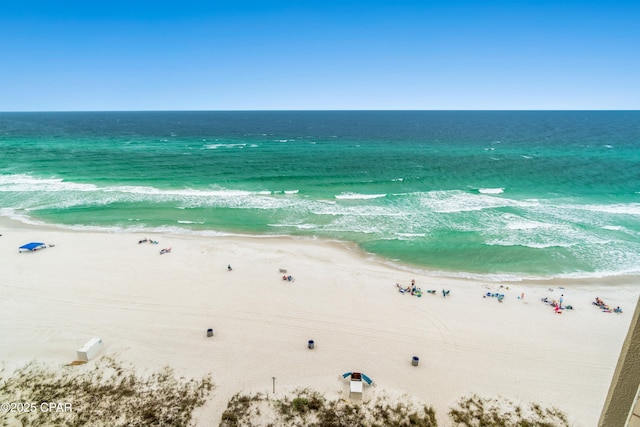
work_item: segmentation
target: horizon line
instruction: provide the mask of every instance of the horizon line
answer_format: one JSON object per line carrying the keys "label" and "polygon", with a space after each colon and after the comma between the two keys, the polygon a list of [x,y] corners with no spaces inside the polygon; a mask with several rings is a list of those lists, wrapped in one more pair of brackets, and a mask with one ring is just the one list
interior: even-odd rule
{"label": "horizon line", "polygon": [[119,113],[142,112],[214,112],[631,112],[640,111],[640,109],[230,109],[226,110],[222,109],[156,109],[133,109],[129,110],[111,109],[103,110],[4,110],[0,111],[0,114],[11,113]]}

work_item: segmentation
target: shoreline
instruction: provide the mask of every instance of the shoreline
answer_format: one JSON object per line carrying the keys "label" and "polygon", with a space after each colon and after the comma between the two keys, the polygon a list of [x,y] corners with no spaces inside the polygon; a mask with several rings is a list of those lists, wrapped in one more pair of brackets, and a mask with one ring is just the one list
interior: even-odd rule
{"label": "shoreline", "polygon": [[[573,426],[591,426],[598,420],[632,314],[603,313],[590,303],[597,296],[609,304],[632,311],[640,293],[635,277],[581,280],[561,279],[505,283],[432,276],[396,268],[340,242],[285,237],[195,236],[148,233],[159,245],[137,243],[145,233],[82,231],[19,223],[4,218],[0,220],[0,250],[7,263],[0,271],[1,309],[0,332],[7,338],[0,353],[0,363],[9,368],[37,359],[57,366],[72,361],[78,348],[94,335],[102,337],[105,345],[101,355],[112,355],[143,370],[169,365],[180,375],[199,378],[210,372],[216,386],[204,407],[196,410],[196,419],[204,425],[218,422],[229,398],[238,392],[271,392],[272,378],[277,377],[277,392],[307,387],[341,399],[348,396],[348,382],[335,379],[345,371],[362,371],[371,377],[379,387],[365,389],[365,400],[381,394],[410,396],[436,408],[440,425],[448,425],[446,413],[462,394],[499,395],[514,400],[556,406],[567,413]],[[435,289],[438,293],[418,298],[398,292],[395,283],[408,284],[412,278],[422,290]],[[561,296],[576,309],[557,314],[539,298]],[[17,247],[30,241],[39,241],[56,246],[34,253],[18,254]],[[283,281],[279,269],[284,267],[296,281]],[[485,296],[486,292],[505,294],[504,302]],[[420,366],[411,366],[411,356],[420,356]],[[317,346],[311,351],[305,344],[313,338]],[[215,330],[214,338],[205,337],[207,327]],[[172,247],[170,254],[159,255],[160,248]],[[450,289],[450,297],[443,298],[439,290]]]}
{"label": "shoreline", "polygon": [[449,280],[467,280],[473,282],[502,283],[511,283],[535,285],[542,285],[558,282],[582,283],[588,285],[594,282],[615,282],[636,283],[640,278],[640,274],[624,273],[615,274],[601,273],[562,273],[554,275],[544,276],[528,273],[478,273],[463,271],[440,270],[426,266],[404,262],[400,260],[388,258],[365,250],[355,242],[314,236],[278,234],[249,234],[199,230],[179,229],[185,232],[178,232],[174,229],[169,230],[149,229],[144,228],[139,230],[119,227],[115,229],[96,226],[69,226],[61,224],[53,224],[36,221],[28,221],[0,214],[0,229],[5,228],[29,229],[33,228],[54,231],[79,233],[116,234],[114,235],[129,234],[138,236],[151,235],[163,235],[186,239],[216,239],[265,240],[270,241],[280,239],[305,242],[315,242],[319,244],[332,246],[357,254],[363,258],[409,274],[422,275]]}

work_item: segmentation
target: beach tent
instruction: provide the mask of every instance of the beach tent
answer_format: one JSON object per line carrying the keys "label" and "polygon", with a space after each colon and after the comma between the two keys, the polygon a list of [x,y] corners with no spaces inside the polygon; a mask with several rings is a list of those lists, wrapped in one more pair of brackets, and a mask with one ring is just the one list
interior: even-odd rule
{"label": "beach tent", "polygon": [[29,243],[19,247],[19,252],[26,251],[35,251],[38,249],[42,249],[47,247],[46,244],[38,242],[32,242],[30,243]]}

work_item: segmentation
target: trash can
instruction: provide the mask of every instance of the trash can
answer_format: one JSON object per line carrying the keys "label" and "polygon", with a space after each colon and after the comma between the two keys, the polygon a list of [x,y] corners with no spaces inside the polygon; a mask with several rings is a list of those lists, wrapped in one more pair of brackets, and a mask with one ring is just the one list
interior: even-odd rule
{"label": "trash can", "polygon": [[308,347],[309,349],[313,349],[314,347],[314,340],[309,340],[308,343]]}
{"label": "trash can", "polygon": [[214,329],[210,328],[208,329],[207,330],[207,337],[212,337],[213,335],[213,330]]}
{"label": "trash can", "polygon": [[413,356],[412,361],[412,365],[414,366],[418,366],[419,361],[419,357],[415,356]]}

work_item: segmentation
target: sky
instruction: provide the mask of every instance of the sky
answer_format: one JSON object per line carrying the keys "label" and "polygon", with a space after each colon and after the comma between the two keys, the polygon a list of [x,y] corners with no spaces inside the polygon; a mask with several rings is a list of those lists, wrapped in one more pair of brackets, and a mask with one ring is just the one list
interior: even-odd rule
{"label": "sky", "polygon": [[601,1],[491,1],[368,0],[180,1],[64,1],[0,0],[0,111],[208,110],[640,110],[640,2],[619,0]]}

